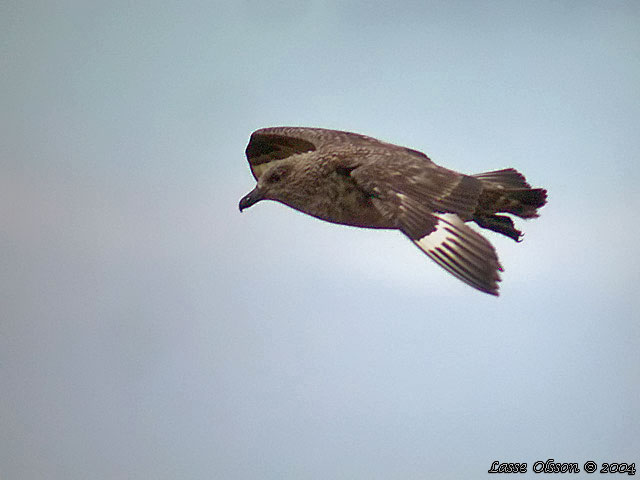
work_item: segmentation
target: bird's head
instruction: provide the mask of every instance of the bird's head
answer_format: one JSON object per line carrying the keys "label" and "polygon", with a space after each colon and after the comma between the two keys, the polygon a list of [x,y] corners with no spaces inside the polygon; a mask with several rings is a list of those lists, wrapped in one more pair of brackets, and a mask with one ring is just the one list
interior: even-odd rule
{"label": "bird's head", "polygon": [[239,205],[240,212],[262,200],[274,200],[299,209],[313,192],[316,183],[311,177],[311,172],[309,166],[306,162],[294,161],[290,158],[272,162],[259,177],[255,188],[240,200]]}

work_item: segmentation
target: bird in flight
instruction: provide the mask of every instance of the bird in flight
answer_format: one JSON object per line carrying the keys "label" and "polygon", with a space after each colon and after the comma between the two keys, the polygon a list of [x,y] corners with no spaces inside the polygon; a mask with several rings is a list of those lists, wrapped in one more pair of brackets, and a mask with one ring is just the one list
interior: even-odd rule
{"label": "bird in flight", "polygon": [[527,219],[537,217],[539,208],[546,204],[546,189],[531,187],[522,174],[512,168],[471,175],[462,174],[437,165],[424,153],[355,133],[317,128],[295,127],[272,127],[254,131],[245,152],[257,186],[239,201],[240,212],[261,200],[273,200],[325,221],[364,228],[398,229],[440,266],[459,279],[482,292],[498,296],[499,271],[503,271],[494,248],[486,239],[466,224],[471,222],[519,241],[522,235],[507,214]]}

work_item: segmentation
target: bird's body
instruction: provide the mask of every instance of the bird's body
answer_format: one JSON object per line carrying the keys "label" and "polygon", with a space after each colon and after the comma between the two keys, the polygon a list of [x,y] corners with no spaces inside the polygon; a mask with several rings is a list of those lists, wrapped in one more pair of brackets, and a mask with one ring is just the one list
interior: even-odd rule
{"label": "bird's body", "polygon": [[252,134],[246,153],[253,173],[258,183],[255,189],[240,201],[241,210],[263,199],[275,200],[320,219],[335,223],[368,228],[399,229],[435,261],[461,280],[482,291],[497,295],[500,265],[494,250],[487,240],[464,223],[470,221],[518,240],[522,234],[513,226],[511,218],[497,213],[507,213],[526,218],[537,217],[537,209],[546,203],[546,190],[532,188],[516,170],[508,169],[469,176],[436,165],[423,153],[354,133],[315,128],[293,127],[274,127],[258,130]]}

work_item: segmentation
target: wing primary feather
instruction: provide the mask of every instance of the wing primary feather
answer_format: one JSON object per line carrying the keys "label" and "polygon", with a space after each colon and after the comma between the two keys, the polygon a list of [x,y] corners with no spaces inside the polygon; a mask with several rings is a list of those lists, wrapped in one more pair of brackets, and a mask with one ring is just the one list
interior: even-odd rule
{"label": "wing primary feather", "polygon": [[[482,266],[484,263],[484,258],[475,251],[466,247],[455,238],[450,238],[449,242],[457,248],[457,253],[464,256],[469,260],[467,261],[474,263],[479,266]],[[503,271],[502,265],[498,264],[498,271]]]}
{"label": "wing primary feather", "polygon": [[466,283],[477,289],[498,296],[498,282],[500,278],[498,272],[502,270],[495,251],[489,242],[471,229],[456,214],[443,214],[434,216],[436,223],[430,232],[420,238],[412,238],[412,241],[432,259],[450,273]]}
{"label": "wing primary feather", "polygon": [[462,275],[469,278],[476,285],[481,285],[482,281],[482,277],[477,270],[470,269],[468,264],[462,264],[456,260],[456,252],[449,250],[449,252],[444,250],[448,246],[445,242],[441,247],[437,247],[434,251],[434,253],[445,259],[446,263]]}
{"label": "wing primary feather", "polygon": [[[444,242],[441,247],[438,247],[438,251],[442,250],[443,253],[461,268],[463,268],[473,274],[476,278],[481,280],[485,275],[486,271],[482,264],[479,264],[472,260],[462,253],[451,244]],[[462,264],[456,260],[456,257],[464,263]]]}

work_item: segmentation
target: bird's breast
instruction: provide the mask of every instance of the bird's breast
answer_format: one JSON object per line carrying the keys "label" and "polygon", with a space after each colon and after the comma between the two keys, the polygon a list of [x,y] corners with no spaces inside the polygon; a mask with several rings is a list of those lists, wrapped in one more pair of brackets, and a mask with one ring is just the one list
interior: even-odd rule
{"label": "bird's breast", "polygon": [[383,216],[373,203],[373,198],[358,187],[350,177],[338,174],[334,174],[320,184],[304,209],[299,209],[317,218],[334,223],[367,228],[396,228],[393,222]]}

